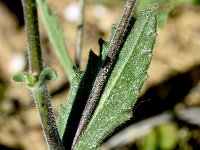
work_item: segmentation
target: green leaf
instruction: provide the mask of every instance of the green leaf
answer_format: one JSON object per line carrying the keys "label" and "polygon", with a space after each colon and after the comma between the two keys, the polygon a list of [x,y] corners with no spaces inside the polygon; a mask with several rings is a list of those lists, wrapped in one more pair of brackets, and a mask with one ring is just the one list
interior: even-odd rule
{"label": "green leaf", "polygon": [[99,102],[88,124],[79,141],[75,147],[76,150],[81,150],[85,149],[90,150],[97,149],[102,140],[110,134],[115,128],[123,123],[129,119],[132,115],[132,108],[136,100],[143,85],[147,78],[147,70],[149,66],[152,56],[152,51],[155,41],[156,36],[157,20],[157,10],[155,6],[151,6],[145,10],[146,11],[141,12],[129,34],[127,39],[122,48],[118,59],[116,64],[113,69]]}
{"label": "green leaf", "polygon": [[48,67],[48,68],[43,69],[41,73],[40,74],[39,79],[40,81],[44,81],[49,80],[49,81],[56,80],[57,79],[57,75],[56,71],[52,68]]}
{"label": "green leaf", "polygon": [[28,88],[33,88],[38,85],[38,75],[34,73],[33,74],[23,73],[18,73],[14,75],[12,80],[19,83],[25,83],[26,84]]}
{"label": "green leaf", "polygon": [[[70,145],[73,139],[74,134],[75,134],[81,116],[90,92],[95,78],[101,65],[101,61],[99,57],[91,51],[90,50],[89,57],[89,58],[86,70],[84,72],[80,71],[77,69],[75,69],[74,78],[73,78],[69,97],[66,106],[64,106],[60,105],[60,110],[58,122],[58,128],[61,139],[63,140],[66,145]],[[65,139],[64,134],[68,135]]]}
{"label": "green leaf", "polygon": [[22,83],[26,83],[28,80],[29,74],[27,73],[18,73],[14,75],[12,79],[14,82]]}
{"label": "green leaf", "polygon": [[42,70],[42,71],[39,75],[35,73],[30,74],[28,73],[18,73],[14,75],[12,80],[19,83],[24,83],[26,84],[28,88],[33,88],[41,86],[45,81],[56,80],[57,76],[57,75],[56,71],[52,68],[49,67]]}
{"label": "green leaf", "polygon": [[140,12],[141,11],[149,5],[160,4],[158,5],[163,4],[169,3],[170,0],[147,0],[149,1],[145,0],[139,0],[138,3],[137,7],[137,11]]}
{"label": "green leaf", "polygon": [[47,1],[45,0],[36,0],[39,8],[40,9],[44,24],[45,27],[50,40],[60,61],[63,66],[70,81],[72,80],[73,69],[73,65],[70,57],[67,50],[64,39],[63,32],[59,27],[58,24],[58,19],[56,15],[53,15],[48,7]]}
{"label": "green leaf", "polygon": [[73,78],[70,92],[68,101],[66,107],[60,104],[59,109],[58,126],[58,131],[62,140],[64,133],[66,129],[66,127],[70,114],[70,113],[72,110],[73,106],[76,96],[77,93],[81,82],[81,80],[83,76],[83,72],[79,71],[81,70],[75,69],[74,72],[74,78]]}
{"label": "green leaf", "polygon": [[110,38],[109,42],[104,41],[102,38],[101,39],[100,37],[98,42],[100,47],[100,56],[103,62],[104,61],[105,61],[107,55],[111,42],[112,38],[113,39],[116,29],[117,28],[115,24],[113,24],[112,27],[111,31]]}

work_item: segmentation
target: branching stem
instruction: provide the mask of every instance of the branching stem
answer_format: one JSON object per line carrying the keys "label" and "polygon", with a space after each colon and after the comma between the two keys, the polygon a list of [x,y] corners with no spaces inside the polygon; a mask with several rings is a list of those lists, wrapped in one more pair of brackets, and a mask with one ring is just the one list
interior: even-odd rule
{"label": "branching stem", "polygon": [[94,85],[88,99],[82,116],[78,127],[75,136],[74,141],[73,139],[72,149],[74,149],[79,140],[81,135],[85,129],[85,128],[88,123],[89,119],[90,119],[93,112],[95,106],[101,95],[102,91],[103,90],[107,80],[116,61],[120,50],[124,42],[124,37],[126,34],[126,30],[128,26],[130,21],[133,17],[134,8],[136,3],[136,0],[127,0],[119,23],[115,34],[110,46],[109,49],[106,59],[95,80]]}
{"label": "branching stem", "polygon": [[[37,8],[35,0],[22,0],[24,15],[25,21],[25,25],[27,40],[27,44],[29,64],[29,70],[30,74],[34,74],[39,75],[43,69],[42,54],[41,50],[39,34],[38,25]],[[39,87],[35,87],[31,89],[32,92],[34,97],[37,108],[39,112],[44,133],[48,146],[50,150],[64,150],[64,148],[59,137],[59,136],[56,124],[50,102],[49,94],[47,90],[47,88],[45,84],[44,84]]]}

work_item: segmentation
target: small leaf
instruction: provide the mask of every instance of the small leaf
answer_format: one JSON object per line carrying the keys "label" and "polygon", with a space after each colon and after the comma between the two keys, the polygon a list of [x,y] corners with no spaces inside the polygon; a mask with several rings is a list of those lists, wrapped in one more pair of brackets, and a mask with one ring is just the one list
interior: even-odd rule
{"label": "small leaf", "polygon": [[81,136],[80,139],[75,147],[76,150],[81,150],[85,149],[89,150],[98,149],[99,145],[105,137],[109,135],[115,128],[129,119],[132,115],[132,108],[136,100],[143,85],[147,78],[147,70],[149,66],[152,56],[152,51],[155,41],[156,36],[157,20],[157,9],[155,6],[151,6],[145,10],[146,11],[141,12],[129,34],[127,39],[122,48],[117,61],[108,80],[108,81],[97,106],[85,130]]}
{"label": "small leaf", "polygon": [[18,73],[14,75],[12,79],[13,81],[21,83],[25,83],[29,80],[28,79],[29,74],[27,73]]}
{"label": "small leaf", "polygon": [[17,73],[17,74],[13,76],[13,81],[21,83],[25,83],[26,84],[28,88],[32,88],[36,86],[38,82],[38,76],[35,74],[21,73]]}
{"label": "small leaf", "polygon": [[24,83],[30,88],[34,88],[36,86],[40,86],[46,81],[52,80],[56,80],[57,76],[57,74],[55,70],[51,68],[47,68],[43,69],[38,78],[38,75],[34,73],[30,74],[26,73],[19,73],[13,76],[13,81],[17,82]]}
{"label": "small leaf", "polygon": [[50,81],[55,80],[57,79],[57,75],[56,71],[52,68],[48,68],[50,67],[43,69],[44,70],[40,73],[39,80],[40,81],[42,82],[48,80]]}

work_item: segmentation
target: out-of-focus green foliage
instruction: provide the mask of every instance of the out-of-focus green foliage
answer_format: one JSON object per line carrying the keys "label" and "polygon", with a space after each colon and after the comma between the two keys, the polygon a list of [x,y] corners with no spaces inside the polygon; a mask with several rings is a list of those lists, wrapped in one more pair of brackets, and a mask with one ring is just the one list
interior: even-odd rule
{"label": "out-of-focus green foliage", "polygon": [[138,3],[137,7],[137,11],[139,12],[147,6],[147,5],[152,4],[159,4],[159,12],[158,23],[159,27],[164,27],[164,25],[165,25],[170,14],[175,7],[179,5],[190,5],[200,3],[200,1],[198,0],[139,0]]}
{"label": "out-of-focus green foliage", "polygon": [[178,132],[176,124],[172,123],[167,123],[169,124],[164,124],[157,127],[152,130],[148,135],[144,137],[143,144],[140,145],[140,149],[145,150],[158,150],[156,149],[165,150],[170,150],[174,149],[178,142]]}
{"label": "out-of-focus green foliage", "polygon": [[[199,130],[197,129],[192,130],[187,127],[178,127],[177,123],[173,122],[169,122],[158,126],[154,128],[146,135],[137,141],[137,149],[142,150],[172,150],[176,149],[181,150],[191,150],[195,147],[198,147],[199,145],[199,141],[200,137]],[[190,142],[193,141],[193,143]]]}
{"label": "out-of-focus green foliage", "polygon": [[94,0],[96,1],[92,0],[88,0],[88,2],[93,3],[102,3],[106,5],[115,5],[124,4],[125,0]]}

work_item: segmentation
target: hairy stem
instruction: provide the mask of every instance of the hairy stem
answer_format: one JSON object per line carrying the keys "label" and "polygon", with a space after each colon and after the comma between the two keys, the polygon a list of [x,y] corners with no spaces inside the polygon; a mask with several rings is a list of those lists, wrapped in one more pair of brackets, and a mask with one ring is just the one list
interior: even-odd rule
{"label": "hairy stem", "polygon": [[88,99],[82,116],[73,141],[72,148],[74,149],[75,146],[79,140],[81,135],[85,129],[85,128],[88,123],[89,119],[90,119],[97,102],[99,99],[103,90],[107,80],[117,59],[119,53],[122,45],[124,44],[124,38],[126,34],[126,30],[128,26],[130,21],[133,17],[134,7],[136,3],[136,0],[127,0],[120,21],[113,39],[111,44],[105,61],[97,76],[93,85],[93,87]]}
{"label": "hairy stem", "polygon": [[35,0],[22,0],[24,14],[25,22],[25,27],[27,39],[28,58],[29,62],[29,69],[30,73],[36,72],[34,73],[39,73],[43,70],[42,59],[41,49],[39,35],[38,24],[37,13],[37,9]]}
{"label": "hairy stem", "polygon": [[85,0],[79,0],[80,2],[79,1],[80,6],[80,10],[78,22],[77,27],[76,43],[75,56],[75,62],[77,67],[80,67],[81,55],[83,42],[83,38],[84,22],[84,14],[85,4]]}
{"label": "hairy stem", "polygon": [[[33,74],[39,75],[43,69],[42,54],[41,50],[39,34],[38,25],[37,8],[35,0],[22,0],[24,14],[25,22],[25,26],[28,46],[27,47],[28,51],[29,67],[29,71],[31,74],[35,73]],[[45,84],[44,84],[40,87],[35,87],[31,89],[32,92],[34,97],[37,108],[39,112],[44,133],[48,146],[50,150],[64,150],[64,148],[59,137],[59,136],[56,124],[50,102],[49,94],[47,90],[47,88]]]}

